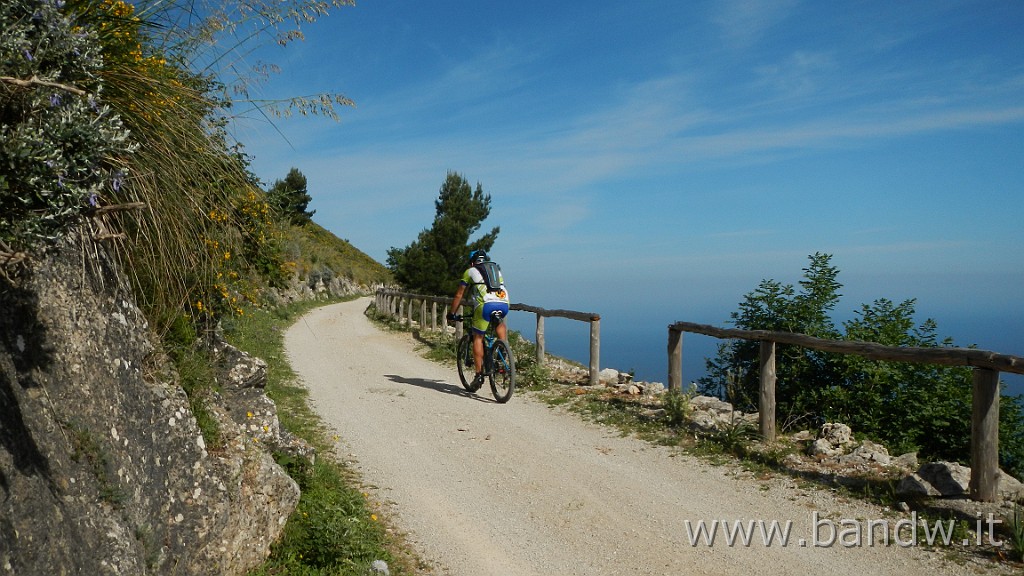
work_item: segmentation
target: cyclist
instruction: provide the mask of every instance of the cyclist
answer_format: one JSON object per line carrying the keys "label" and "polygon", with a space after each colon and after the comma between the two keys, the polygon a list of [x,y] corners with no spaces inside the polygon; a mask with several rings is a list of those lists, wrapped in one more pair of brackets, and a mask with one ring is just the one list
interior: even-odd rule
{"label": "cyclist", "polygon": [[[488,330],[491,314],[499,310],[506,317],[509,310],[509,299],[500,270],[496,265],[498,289],[490,291],[481,265],[489,260],[485,250],[473,250],[469,256],[469,266],[463,275],[453,299],[451,310],[447,317],[449,322],[454,321],[455,313],[459,311],[467,286],[470,291],[468,297],[471,302],[473,349],[475,372],[474,385],[479,386],[483,381],[484,334]],[[507,342],[507,333],[505,322],[496,325],[495,331],[498,338]]]}

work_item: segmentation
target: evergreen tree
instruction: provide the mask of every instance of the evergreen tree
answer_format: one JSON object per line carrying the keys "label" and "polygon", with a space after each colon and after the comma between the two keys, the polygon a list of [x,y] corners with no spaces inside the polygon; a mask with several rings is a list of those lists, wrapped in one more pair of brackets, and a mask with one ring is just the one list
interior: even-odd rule
{"label": "evergreen tree", "polygon": [[[763,280],[754,291],[746,295],[737,312],[731,313],[731,322],[737,329],[781,331],[806,334],[815,337],[835,339],[838,333],[829,315],[838,301],[841,285],[836,279],[839,271],[831,265],[831,255],[818,253],[811,256],[798,292],[793,285],[783,284],[774,280]],[[776,393],[780,401],[778,408],[785,421],[796,421],[814,415],[816,398],[808,382],[827,385],[834,380],[834,355],[796,346],[779,344],[776,349],[777,367]],[[759,343],[755,341],[737,340],[719,346],[718,357],[707,361],[708,375],[699,381],[701,392],[725,397],[740,409],[748,411],[756,410],[759,394]]]}
{"label": "evergreen tree", "polygon": [[276,180],[267,193],[267,201],[281,216],[294,224],[304,224],[309,222],[315,211],[307,211],[308,204],[312,200],[307,190],[307,178],[296,168],[291,168],[284,180]]}
{"label": "evergreen tree", "polygon": [[473,250],[482,249],[490,252],[499,232],[499,227],[495,227],[489,232],[471,242],[470,238],[480,227],[489,214],[491,197],[484,193],[480,184],[473,189],[462,175],[449,171],[435,202],[435,216],[431,227],[420,232],[416,240],[404,248],[392,248],[388,250],[387,264],[393,273],[397,282],[407,289],[415,292],[433,295],[447,295],[453,293],[460,277],[467,265],[468,254]]}

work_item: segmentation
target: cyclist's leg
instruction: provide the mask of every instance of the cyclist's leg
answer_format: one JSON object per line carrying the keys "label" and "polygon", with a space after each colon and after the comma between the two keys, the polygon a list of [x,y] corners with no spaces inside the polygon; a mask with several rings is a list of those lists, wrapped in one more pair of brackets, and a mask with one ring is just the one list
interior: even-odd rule
{"label": "cyclist's leg", "polygon": [[473,351],[476,374],[480,375],[483,371],[484,345],[484,335],[488,327],[488,321],[483,318],[484,306],[478,305],[473,309],[472,316]]}
{"label": "cyclist's leg", "polygon": [[474,328],[472,336],[473,340],[472,341],[474,360],[475,372],[476,375],[480,375],[483,371],[484,341],[484,334],[477,332]]}

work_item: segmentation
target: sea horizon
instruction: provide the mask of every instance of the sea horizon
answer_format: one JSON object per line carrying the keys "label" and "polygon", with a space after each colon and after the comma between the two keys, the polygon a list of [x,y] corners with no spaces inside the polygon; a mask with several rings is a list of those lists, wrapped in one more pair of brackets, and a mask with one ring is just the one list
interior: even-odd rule
{"label": "sea horizon", "polygon": [[[635,381],[667,383],[668,367],[668,325],[678,321],[701,321],[685,318],[659,319],[657,314],[641,310],[613,310],[604,313],[594,310],[601,315],[599,366],[633,374]],[[968,318],[948,314],[948,319],[936,318],[939,340],[950,337],[956,347],[974,347],[992,352],[1024,357],[1024,351],[1015,335],[1024,334],[1024,320],[1006,316],[975,315]],[[589,361],[589,327],[587,323],[558,318],[545,318],[545,347],[547,353],[587,365]],[[684,333],[682,372],[684,389],[706,375],[706,359],[717,355],[717,348],[724,340],[698,334]],[[509,326],[531,341],[535,341],[536,323],[534,313],[514,312],[509,317]],[[1004,396],[1024,395],[1024,375],[1000,373]],[[714,322],[702,321],[722,328],[733,327],[725,321]]]}

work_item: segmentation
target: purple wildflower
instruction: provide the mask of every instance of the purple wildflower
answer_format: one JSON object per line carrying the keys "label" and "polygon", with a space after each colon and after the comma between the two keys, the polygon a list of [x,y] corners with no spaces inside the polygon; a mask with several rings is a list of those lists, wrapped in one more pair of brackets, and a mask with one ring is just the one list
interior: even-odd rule
{"label": "purple wildflower", "polygon": [[50,103],[51,107],[59,107],[61,104],[61,98],[59,94],[55,93],[50,95]]}
{"label": "purple wildflower", "polygon": [[119,192],[124,180],[125,174],[122,170],[117,170],[113,175],[111,183],[112,188],[115,192]]}
{"label": "purple wildflower", "polygon": [[23,53],[25,57],[28,61],[33,61],[33,57],[31,53],[28,49],[23,49]]}

